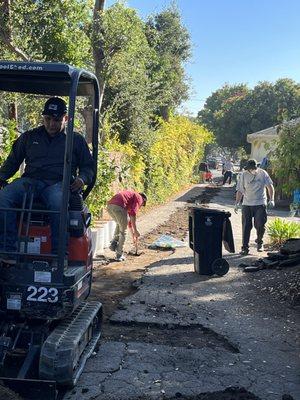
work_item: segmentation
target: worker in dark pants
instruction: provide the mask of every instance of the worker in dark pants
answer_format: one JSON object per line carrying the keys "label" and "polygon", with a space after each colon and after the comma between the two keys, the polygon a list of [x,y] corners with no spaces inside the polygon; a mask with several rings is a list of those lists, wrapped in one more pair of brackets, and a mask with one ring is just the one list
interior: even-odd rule
{"label": "worker in dark pants", "polygon": [[107,208],[108,212],[116,223],[116,228],[114,233],[114,237],[109,247],[111,251],[116,251],[116,261],[125,261],[125,257],[123,250],[127,234],[127,226],[131,229],[134,242],[137,243],[140,234],[137,228],[136,220],[136,216],[140,208],[146,205],[147,197],[144,193],[139,193],[132,190],[122,190],[111,198],[108,203]]}
{"label": "worker in dark pants", "polygon": [[257,232],[257,237],[256,241],[257,247],[257,251],[263,251],[263,238],[265,231],[265,225],[267,221],[267,214],[266,210],[267,204],[267,199],[266,190],[267,190],[269,199],[268,206],[270,208],[274,207],[274,189],[272,180],[266,171],[257,167],[257,161],[252,159],[248,161],[245,167],[245,171],[241,175],[237,185],[235,212],[237,213],[242,200],[242,237],[243,241],[242,246],[241,255],[247,255],[249,252],[249,243],[250,235],[254,219],[254,226]]}
{"label": "worker in dark pants", "polygon": [[234,168],[234,167],[233,163],[229,157],[225,162],[223,168],[224,174],[222,186],[223,184],[224,186],[227,181],[227,179],[230,186],[231,184],[232,179]]}

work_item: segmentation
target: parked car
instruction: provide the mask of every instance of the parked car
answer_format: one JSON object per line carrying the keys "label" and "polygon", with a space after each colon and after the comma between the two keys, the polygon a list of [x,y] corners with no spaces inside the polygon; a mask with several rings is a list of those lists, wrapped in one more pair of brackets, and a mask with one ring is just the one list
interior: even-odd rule
{"label": "parked car", "polygon": [[218,165],[218,163],[216,159],[212,158],[208,159],[207,158],[207,163],[209,168],[213,169],[217,169]]}

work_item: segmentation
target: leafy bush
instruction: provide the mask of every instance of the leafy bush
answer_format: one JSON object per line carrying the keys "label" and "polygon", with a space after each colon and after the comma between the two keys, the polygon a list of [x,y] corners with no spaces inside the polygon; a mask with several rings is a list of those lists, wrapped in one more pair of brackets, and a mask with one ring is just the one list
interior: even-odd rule
{"label": "leafy bush", "polygon": [[118,166],[116,166],[116,175],[120,188],[133,189],[139,191],[144,191],[145,169],[144,156],[141,152],[137,150],[133,143],[129,142],[121,144],[119,140],[115,138],[116,139],[112,139],[106,143],[106,147],[113,159],[113,154],[118,155]]}
{"label": "leafy bush", "polygon": [[300,150],[300,123],[299,121],[295,123],[291,122],[281,125],[279,132],[279,137],[272,161],[272,168],[274,175],[278,178],[278,183],[285,194],[291,195],[293,191],[300,188],[300,156],[299,158]]}
{"label": "leafy bush", "polygon": [[105,149],[100,149],[98,156],[98,164],[97,179],[94,187],[87,200],[87,205],[93,216],[94,220],[101,217],[101,213],[107,202],[111,194],[111,189],[112,183],[115,179],[115,165],[111,161],[109,154]]}
{"label": "leafy bush", "polygon": [[0,167],[6,159],[11,150],[13,142],[16,140],[17,136],[16,125],[15,121],[5,121],[7,122],[2,125],[5,125],[1,130],[2,139],[0,143]]}
{"label": "leafy bush", "polygon": [[148,157],[145,161],[146,165],[146,191],[149,199],[155,202],[160,202],[164,200],[184,186],[190,183],[193,177],[194,167],[202,158],[204,153],[205,145],[212,141],[213,137],[211,133],[201,126],[193,122],[189,118],[182,116],[171,116],[168,122],[162,121],[160,127],[156,133],[156,139],[150,149],[150,153]]}
{"label": "leafy bush", "polygon": [[299,238],[300,236],[300,224],[296,222],[290,222],[280,218],[276,218],[276,219],[269,223],[268,222],[267,230],[272,244],[280,245],[287,240],[291,238]]}

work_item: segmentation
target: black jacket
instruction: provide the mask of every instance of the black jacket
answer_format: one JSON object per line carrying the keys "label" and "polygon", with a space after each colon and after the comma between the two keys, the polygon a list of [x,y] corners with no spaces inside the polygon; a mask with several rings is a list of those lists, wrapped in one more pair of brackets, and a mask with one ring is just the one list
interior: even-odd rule
{"label": "black jacket", "polygon": [[[25,169],[22,176],[33,178],[45,181],[50,184],[62,181],[63,177],[64,157],[66,137],[64,130],[51,139],[43,126],[42,126],[23,133],[14,143],[11,151],[8,157],[4,163],[0,168],[0,180],[6,180],[13,176],[18,170],[23,161],[25,160]],[[89,184],[93,179],[95,167],[94,162],[87,144],[83,136],[74,132],[72,163],[72,175],[81,177],[85,184]]]}

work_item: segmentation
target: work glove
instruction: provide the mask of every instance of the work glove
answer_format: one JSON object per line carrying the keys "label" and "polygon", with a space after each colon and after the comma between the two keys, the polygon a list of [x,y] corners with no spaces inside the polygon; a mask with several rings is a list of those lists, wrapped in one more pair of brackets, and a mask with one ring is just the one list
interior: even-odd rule
{"label": "work glove", "polygon": [[271,209],[275,207],[275,203],[274,200],[270,200],[268,203],[268,208]]}
{"label": "work glove", "polygon": [[239,203],[236,203],[234,209],[234,211],[237,215],[239,208],[240,210],[241,206]]}

